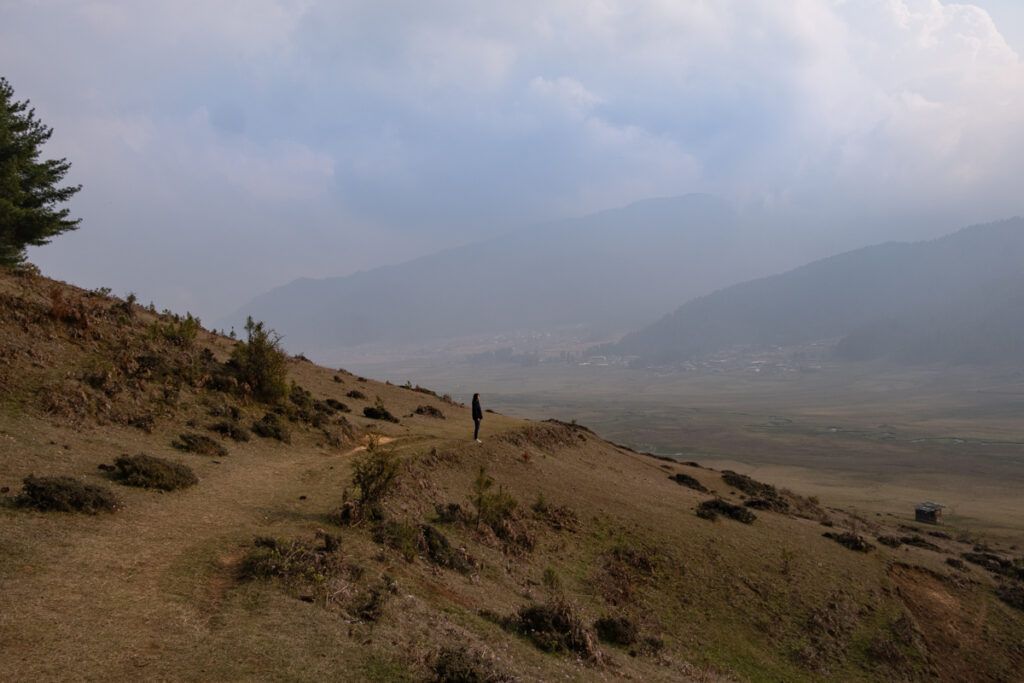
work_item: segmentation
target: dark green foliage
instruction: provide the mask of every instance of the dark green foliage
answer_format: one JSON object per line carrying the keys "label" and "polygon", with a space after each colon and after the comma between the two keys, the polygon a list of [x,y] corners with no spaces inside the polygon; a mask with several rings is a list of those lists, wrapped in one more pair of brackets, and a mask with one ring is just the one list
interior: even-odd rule
{"label": "dark green foliage", "polygon": [[100,512],[115,512],[121,504],[110,490],[102,486],[87,484],[68,476],[38,477],[30,475],[23,480],[23,489],[15,501],[17,505],[42,511],[81,512],[92,514]]}
{"label": "dark green foliage", "polygon": [[395,423],[400,421],[386,409],[382,401],[378,398],[374,406],[366,406],[363,410],[364,416],[371,419],[387,421]]}
{"label": "dark green foliage", "polygon": [[789,505],[783,498],[751,498],[744,502],[745,506],[753,509],[771,511],[781,513],[786,513],[789,509]]}
{"label": "dark green foliage", "polygon": [[52,237],[78,227],[80,219],[71,219],[67,208],[57,209],[80,190],[81,186],[60,186],[70,168],[70,163],[65,159],[40,160],[42,149],[54,131],[36,118],[34,109],[29,107],[29,101],[15,101],[13,88],[5,78],[0,77],[0,266],[14,266],[24,261],[26,247],[46,244]]}
{"label": "dark green foliage", "polygon": [[603,617],[595,622],[594,627],[599,639],[604,642],[620,646],[631,646],[639,640],[639,628],[635,621],[625,616],[617,617]]}
{"label": "dark green foliage", "polygon": [[600,655],[591,633],[584,625],[573,606],[563,597],[559,596],[545,604],[537,604],[525,606],[513,617],[503,620],[503,625],[508,629],[528,638],[540,649],[547,652],[572,652],[590,660],[600,659]]}
{"label": "dark green foliage", "polygon": [[416,408],[414,412],[415,414],[439,419],[445,419],[444,413],[436,407],[428,405],[421,405]]}
{"label": "dark green foliage", "polygon": [[278,415],[269,411],[259,420],[252,425],[252,431],[259,436],[265,438],[272,438],[285,443],[291,443],[291,434]]}
{"label": "dark green foliage", "polygon": [[432,683],[511,683],[515,678],[498,670],[493,662],[485,658],[479,653],[470,650],[463,646],[453,647],[442,647],[435,660],[432,669],[433,676]]}
{"label": "dark green foliage", "polygon": [[437,522],[444,524],[451,524],[466,521],[469,517],[468,513],[464,510],[460,504],[452,502],[444,505],[438,503],[435,507],[436,518]]}
{"label": "dark green foliage", "polygon": [[227,456],[228,450],[216,441],[205,435],[190,433],[181,433],[177,441],[173,441],[171,445],[176,449],[201,455],[218,456]]}
{"label": "dark green foliage", "polygon": [[250,440],[250,436],[249,431],[236,422],[229,420],[223,420],[209,425],[210,430],[228,437],[237,442],[246,442]]}
{"label": "dark green foliage", "polygon": [[198,483],[198,479],[192,470],[187,465],[143,454],[133,456],[123,455],[116,459],[114,465],[115,469],[110,476],[126,485],[168,491],[190,487]]}
{"label": "dark green foliage", "polygon": [[364,400],[367,398],[365,394],[358,390],[354,389],[347,392],[346,396],[353,399],[358,400]]}
{"label": "dark green foliage", "polygon": [[236,376],[240,386],[257,400],[267,403],[274,403],[284,398],[288,394],[287,375],[287,356],[280,346],[280,337],[272,330],[267,330],[262,322],[255,322],[250,316],[246,323],[247,340],[238,343],[232,352],[230,365]]}
{"label": "dark green foliage", "polygon": [[859,552],[868,552],[874,549],[875,546],[858,534],[850,532],[835,533],[833,532],[826,532],[822,536],[829,538],[850,549]]}
{"label": "dark green foliage", "polygon": [[704,493],[708,493],[708,489],[695,478],[689,475],[682,473],[677,473],[669,477],[669,478],[679,484]]}
{"label": "dark green foliage", "polygon": [[730,518],[745,524],[750,524],[756,520],[756,515],[746,508],[742,506],[734,505],[722,499],[713,499],[699,504],[696,511],[697,516],[704,519],[713,520],[717,519],[718,515],[723,515]]}

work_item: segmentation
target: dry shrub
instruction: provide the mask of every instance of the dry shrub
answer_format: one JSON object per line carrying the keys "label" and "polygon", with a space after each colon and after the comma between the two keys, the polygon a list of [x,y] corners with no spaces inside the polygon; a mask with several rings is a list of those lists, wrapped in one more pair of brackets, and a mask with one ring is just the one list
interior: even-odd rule
{"label": "dry shrub", "polygon": [[669,477],[669,478],[679,484],[698,491],[700,492],[707,493],[708,489],[695,478],[684,473],[677,473]]}
{"label": "dry shrub", "polygon": [[345,498],[340,515],[342,523],[355,523],[364,519],[383,519],[382,503],[393,491],[398,482],[400,463],[398,456],[391,450],[380,448],[375,440],[371,439],[366,451],[355,457],[352,464],[352,489],[345,492]]}
{"label": "dry shrub", "polygon": [[878,542],[886,546],[893,548],[897,548],[902,545],[902,541],[897,537],[890,535],[882,535],[875,538]]}
{"label": "dry shrub", "polygon": [[228,455],[227,449],[212,438],[204,435],[192,433],[181,433],[177,441],[173,441],[171,445],[178,450],[204,455],[220,457]]}
{"label": "dry shrub", "polygon": [[602,642],[625,647],[635,644],[639,639],[639,628],[635,621],[624,616],[604,617],[597,620],[594,624],[594,628],[599,638]]}
{"label": "dry shrub", "polygon": [[250,440],[250,434],[246,429],[236,422],[228,420],[224,420],[211,424],[208,428],[212,431],[228,437],[237,442],[246,442]]}
{"label": "dry shrub", "polygon": [[1024,612],[1024,585],[1017,583],[1015,584],[1003,584],[996,588],[996,595],[1004,602],[1008,605]]}
{"label": "dry shrub", "polygon": [[285,443],[291,443],[291,433],[283,423],[278,415],[272,412],[268,412],[259,420],[252,425],[252,431],[259,436],[265,438],[272,438]]}
{"label": "dry shrub", "polygon": [[756,520],[756,516],[747,508],[729,503],[724,500],[716,498],[711,500],[705,501],[699,504],[696,511],[697,516],[712,521],[722,515],[745,524],[751,524]]}
{"label": "dry shrub", "polygon": [[399,423],[399,419],[392,414],[384,405],[381,399],[378,398],[374,406],[366,406],[363,410],[363,415],[368,418],[396,423]]}
{"label": "dry shrub", "polygon": [[542,494],[539,494],[537,499],[531,508],[537,518],[544,522],[550,527],[557,531],[561,530],[576,531],[580,525],[579,518],[573,510],[566,506],[558,506],[548,503]]}
{"label": "dry shrub", "polygon": [[492,659],[484,657],[481,653],[470,650],[464,645],[443,647],[436,657],[432,668],[433,678],[433,683],[510,683],[516,679],[512,676],[500,670]]}
{"label": "dry shrub", "polygon": [[88,310],[82,298],[78,296],[66,297],[63,289],[55,285],[50,289],[50,306],[48,314],[53,319],[83,330],[89,328]]}
{"label": "dry shrub", "polygon": [[367,398],[365,394],[359,390],[354,389],[347,392],[346,396],[355,400],[364,400]]}
{"label": "dry shrub", "polygon": [[418,415],[440,419],[446,419],[444,413],[436,407],[428,405],[420,405],[415,409],[414,413]]}
{"label": "dry shrub", "polygon": [[874,549],[874,545],[870,543],[863,537],[858,534],[851,532],[833,533],[835,532],[826,532],[822,536],[829,538],[850,549],[859,552],[868,552]]}
{"label": "dry shrub", "polygon": [[380,522],[374,527],[373,534],[374,541],[398,551],[408,563],[414,561],[418,553],[418,530],[408,523],[394,520],[385,520]]}
{"label": "dry shrub", "polygon": [[347,413],[351,412],[351,409],[345,404],[333,398],[328,398],[324,400],[324,403],[336,412]]}
{"label": "dry shrub", "polygon": [[900,538],[901,543],[930,550],[936,552],[941,552],[942,549],[937,545],[927,540],[917,534],[910,536],[905,536]]}
{"label": "dry shrub", "polygon": [[431,563],[441,567],[453,569],[462,573],[468,573],[472,568],[472,560],[464,550],[453,548],[448,539],[442,532],[429,525],[421,525],[418,540],[422,551]]}
{"label": "dry shrub", "polygon": [[30,475],[23,480],[23,488],[20,494],[16,497],[15,502],[18,506],[44,511],[79,512],[94,514],[101,512],[114,512],[122,505],[110,490],[103,486],[87,484],[68,476],[37,477]]}
{"label": "dry shrub", "polygon": [[124,485],[168,491],[190,487],[198,483],[198,479],[192,470],[187,465],[144,454],[139,454],[134,456],[122,455],[115,460],[112,477]]}
{"label": "dry shrub", "polygon": [[572,652],[589,661],[600,661],[601,653],[596,644],[594,635],[584,624],[573,605],[564,596],[557,596],[547,603],[524,606],[514,616],[502,620],[502,624],[505,628],[528,638],[535,646],[544,651],[553,653]]}

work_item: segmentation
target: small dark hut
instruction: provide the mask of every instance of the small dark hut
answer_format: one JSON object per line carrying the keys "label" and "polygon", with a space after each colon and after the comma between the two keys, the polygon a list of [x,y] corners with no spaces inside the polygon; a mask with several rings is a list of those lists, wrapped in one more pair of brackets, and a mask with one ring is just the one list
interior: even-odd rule
{"label": "small dark hut", "polygon": [[915,515],[916,521],[925,523],[938,524],[942,522],[942,510],[944,506],[940,504],[932,502],[924,502],[917,505],[915,509]]}

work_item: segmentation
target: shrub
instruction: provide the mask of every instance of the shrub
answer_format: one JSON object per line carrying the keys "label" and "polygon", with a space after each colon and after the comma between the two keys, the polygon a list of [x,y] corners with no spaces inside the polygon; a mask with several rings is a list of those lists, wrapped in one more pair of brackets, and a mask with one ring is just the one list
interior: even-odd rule
{"label": "shrub", "polygon": [[883,536],[878,536],[876,540],[880,543],[889,547],[896,548],[900,547],[902,545],[902,541],[897,537],[889,535],[881,535]]}
{"label": "shrub", "polygon": [[263,322],[255,322],[250,316],[246,323],[247,340],[238,343],[232,352],[230,363],[239,381],[257,400],[267,403],[274,403],[284,398],[288,394],[287,375],[287,356],[280,346],[280,336],[273,331],[265,328]]}
{"label": "shrub", "polygon": [[1024,611],[1024,585],[1018,584],[1003,584],[996,588],[996,595],[1004,602],[1014,608]]}
{"label": "shrub", "polygon": [[323,583],[325,579],[339,574],[342,568],[338,554],[339,545],[337,537],[324,534],[322,547],[316,547],[311,543],[299,540],[283,541],[272,538],[258,538],[253,541],[253,548],[243,559],[239,568],[239,577],[246,580],[263,579],[278,579],[286,581],[307,582],[317,585]]}
{"label": "shrub", "polygon": [[509,683],[516,678],[498,670],[493,662],[484,658],[481,654],[470,650],[463,645],[456,647],[443,647],[437,655],[432,668],[433,676],[433,683]]}
{"label": "shrub", "polygon": [[291,443],[291,434],[278,415],[269,411],[259,420],[252,425],[252,431],[262,438],[272,438],[285,443]]}
{"label": "shrub", "polygon": [[822,536],[829,538],[850,549],[859,552],[868,552],[874,549],[875,546],[859,535],[851,532],[836,533],[830,532],[826,532]]}
{"label": "shrub", "polygon": [[352,484],[357,493],[357,499],[362,513],[379,514],[381,503],[393,490],[398,480],[400,461],[392,451],[379,448],[371,442],[366,451],[354,458],[352,465]]}
{"label": "shrub", "polygon": [[715,499],[705,501],[699,504],[696,511],[697,516],[709,520],[715,520],[720,514],[745,524],[750,524],[757,519],[755,514],[745,507],[731,504],[721,499]]}
{"label": "shrub", "polygon": [[526,637],[538,648],[547,652],[573,652],[589,660],[599,660],[601,656],[592,634],[584,625],[573,606],[563,597],[557,597],[547,603],[524,606],[511,618],[504,620],[504,627]]}
{"label": "shrub", "polygon": [[364,400],[367,398],[365,394],[357,389],[354,389],[347,392],[346,396],[353,399],[358,400]]}
{"label": "shrub", "polygon": [[324,401],[324,403],[336,412],[347,413],[351,412],[350,408],[345,404],[333,398],[329,398]]}
{"label": "shrub", "polygon": [[453,569],[462,573],[468,573],[471,568],[471,563],[465,553],[452,548],[448,538],[440,531],[429,525],[420,526],[419,544],[428,560],[438,566]]}
{"label": "shrub", "polygon": [[604,642],[620,646],[631,646],[639,640],[639,628],[635,621],[625,616],[617,617],[603,617],[595,622],[594,627],[599,639]]}
{"label": "shrub", "polygon": [[937,552],[941,552],[942,549],[937,545],[927,540],[920,536],[915,534],[916,535],[900,537],[900,541],[904,544],[922,548]]}
{"label": "shrub", "polygon": [[378,398],[374,406],[366,406],[363,410],[364,416],[371,419],[387,421],[395,423],[400,421],[386,409],[382,401]]}
{"label": "shrub", "polygon": [[779,497],[779,491],[773,486],[759,482],[746,475],[743,475],[730,470],[726,470],[722,472],[721,477],[726,484],[750,496],[762,498],[774,499]]}
{"label": "shrub", "polygon": [[354,611],[357,616],[366,621],[375,621],[381,617],[385,606],[391,596],[397,593],[397,584],[390,576],[384,575],[381,584],[370,589],[362,601],[356,605]]}
{"label": "shrub", "polygon": [[210,430],[228,437],[237,442],[246,442],[250,440],[250,434],[246,429],[236,422],[224,420],[211,424],[209,427]]}
{"label": "shrub", "polygon": [[185,488],[197,484],[199,479],[187,465],[143,454],[133,456],[123,455],[115,459],[114,470],[110,475],[124,485],[168,491]]}
{"label": "shrub", "polygon": [[444,413],[436,407],[428,405],[420,405],[415,409],[414,413],[418,415],[440,419],[445,419]]}
{"label": "shrub", "polygon": [[153,322],[149,329],[150,337],[183,348],[191,348],[194,344],[201,326],[199,318],[194,317],[187,312],[185,318],[175,315],[165,322],[158,320]]}
{"label": "shrub", "polygon": [[177,441],[173,441],[171,445],[175,448],[182,451],[211,456],[227,456],[228,450],[216,441],[205,435],[190,433],[181,433]]}
{"label": "shrub", "polygon": [[446,504],[439,504],[435,505],[436,521],[443,524],[451,524],[466,521],[469,516],[459,503],[450,502]]}
{"label": "shrub", "polygon": [[779,513],[786,513],[789,509],[789,505],[786,500],[779,498],[750,498],[744,502],[744,506],[754,509],[771,511]]}
{"label": "shrub", "polygon": [[708,489],[695,478],[689,475],[682,473],[677,473],[669,477],[669,478],[679,484],[704,493],[708,493]]}
{"label": "shrub", "polygon": [[407,523],[393,520],[387,520],[379,523],[375,526],[373,533],[374,541],[396,550],[400,553],[407,562],[412,562],[418,554],[418,530],[413,526]]}
{"label": "shrub", "polygon": [[84,483],[74,478],[65,476],[37,477],[30,475],[23,480],[23,489],[15,501],[18,506],[44,511],[81,512],[91,514],[116,511],[121,505],[112,492],[106,487]]}

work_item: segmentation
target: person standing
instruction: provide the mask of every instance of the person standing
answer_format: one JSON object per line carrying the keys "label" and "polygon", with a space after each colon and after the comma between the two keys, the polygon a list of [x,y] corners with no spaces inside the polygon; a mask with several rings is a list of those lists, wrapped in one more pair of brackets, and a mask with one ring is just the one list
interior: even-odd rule
{"label": "person standing", "polygon": [[483,413],[480,402],[478,393],[474,393],[472,400],[472,416],[474,423],[474,440],[478,443],[482,443],[479,437],[480,424],[483,418]]}

